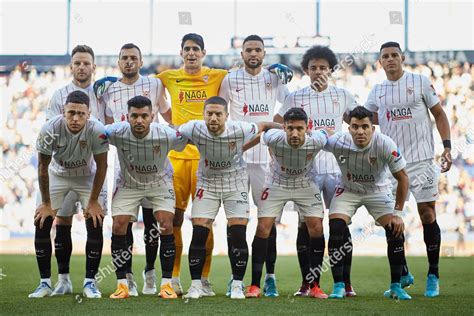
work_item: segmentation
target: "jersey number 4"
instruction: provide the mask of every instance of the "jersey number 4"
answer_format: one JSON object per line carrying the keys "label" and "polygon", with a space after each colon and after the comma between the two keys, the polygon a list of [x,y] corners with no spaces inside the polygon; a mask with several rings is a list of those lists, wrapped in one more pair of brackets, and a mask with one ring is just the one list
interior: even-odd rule
{"label": "jersey number 4", "polygon": [[196,193],[196,196],[200,201],[203,197],[204,190],[202,189],[198,189]]}

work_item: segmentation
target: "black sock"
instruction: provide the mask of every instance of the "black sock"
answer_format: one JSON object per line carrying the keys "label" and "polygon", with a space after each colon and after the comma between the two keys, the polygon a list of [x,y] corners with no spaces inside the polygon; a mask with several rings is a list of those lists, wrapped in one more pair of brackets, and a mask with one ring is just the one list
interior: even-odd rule
{"label": "black sock", "polygon": [[351,284],[350,276],[351,272],[352,259],[353,249],[353,245],[350,231],[348,226],[347,225],[344,235],[343,243],[345,251],[344,263],[343,278],[344,282],[347,286]]}
{"label": "black sock", "polygon": [[395,237],[392,232],[392,230],[387,227],[385,227],[387,241],[388,245],[387,249],[387,253],[390,266],[391,276],[391,283],[400,283],[401,274],[405,255],[404,248],[404,236],[399,237]]}
{"label": "black sock", "polygon": [[130,255],[128,259],[126,259],[126,273],[133,273],[132,270],[133,249],[133,245],[134,241],[132,227],[133,223],[131,221],[128,225],[127,230],[127,235],[126,233],[127,239],[127,249],[131,250],[130,251]]}
{"label": "black sock", "polygon": [[266,254],[268,247],[268,238],[261,238],[255,235],[252,245],[252,285],[258,286],[260,289],[260,284],[263,267],[266,258]]}
{"label": "black sock", "polygon": [[93,224],[93,220],[94,219],[90,218],[86,220],[87,237],[86,248],[86,272],[85,277],[87,278],[94,279],[98,271],[100,264],[103,246],[103,238],[102,227],[97,222],[97,227],[94,228]]}
{"label": "black sock", "polygon": [[45,219],[43,224],[43,228],[39,229],[39,220],[35,227],[35,242],[34,240],[37,263],[40,273],[41,278],[51,278],[51,263],[52,247],[50,233],[53,221],[53,217],[49,217]]}
{"label": "black sock", "polygon": [[174,235],[170,234],[171,235],[160,235],[161,242],[160,251],[160,259],[162,271],[162,278],[172,278],[172,275],[175,258],[176,253],[176,249]]}
{"label": "black sock", "polygon": [[330,259],[331,267],[334,283],[341,282],[345,282],[344,277],[345,260],[346,252],[344,245],[344,238],[346,233],[347,225],[343,219],[337,218],[335,219],[330,219],[329,222],[330,234],[328,244],[328,251]]}
{"label": "black sock", "polygon": [[311,271],[314,271],[315,275],[314,274],[316,284],[319,285],[320,281],[321,272],[324,255],[325,245],[324,235],[320,237],[310,237],[310,267]]}
{"label": "black sock", "polygon": [[227,238],[227,242],[228,256],[230,261],[231,269],[233,266],[233,256],[231,256],[232,250],[232,239],[230,231],[230,227],[231,226],[227,225],[227,231],[226,229]]}
{"label": "black sock", "polygon": [[407,276],[409,273],[409,271],[408,266],[406,261],[406,257],[404,257],[402,269],[402,271],[401,275],[403,276]]}
{"label": "black sock", "polygon": [[210,230],[208,228],[201,226],[193,226],[193,233],[191,242],[189,250],[189,262],[190,272],[192,280],[201,280],[202,272],[206,255],[206,251],[205,246]]}
{"label": "black sock", "polygon": [[248,251],[248,246],[246,240],[246,225],[232,225],[229,230],[230,230],[231,236],[233,243],[231,254],[232,257],[231,262],[233,262],[232,268],[233,278],[235,280],[241,281],[244,277],[248,261],[249,252]]}
{"label": "black sock", "polygon": [[154,269],[154,266],[157,256],[159,244],[159,234],[158,225],[152,209],[142,207],[144,227],[144,238],[146,259],[146,263],[145,272],[147,272]]}
{"label": "black sock", "polygon": [[116,269],[116,273],[117,279],[125,279],[127,271],[127,258],[131,255],[131,251],[128,247],[127,235],[116,235],[112,234],[112,241],[111,245],[112,257],[113,262]]}
{"label": "black sock", "polygon": [[58,274],[66,274],[70,272],[70,260],[72,252],[71,225],[56,225],[55,249],[55,253],[56,259],[58,266]]}
{"label": "black sock", "polygon": [[438,224],[436,220],[430,224],[423,224],[423,230],[424,240],[426,247],[429,264],[429,269],[428,274],[434,274],[439,279],[439,269],[438,267],[439,263],[439,259],[441,239],[441,232]]}
{"label": "black sock", "polygon": [[308,283],[307,277],[310,273],[309,248],[309,241],[310,239],[306,224],[301,222],[299,228],[298,226],[298,231],[296,243],[297,249],[298,260],[302,277],[303,283]]}
{"label": "black sock", "polygon": [[271,230],[268,240],[267,256],[266,259],[265,263],[266,267],[266,273],[269,274],[274,274],[275,272],[275,266],[277,255],[277,248],[276,243],[277,233],[276,224],[274,223]]}

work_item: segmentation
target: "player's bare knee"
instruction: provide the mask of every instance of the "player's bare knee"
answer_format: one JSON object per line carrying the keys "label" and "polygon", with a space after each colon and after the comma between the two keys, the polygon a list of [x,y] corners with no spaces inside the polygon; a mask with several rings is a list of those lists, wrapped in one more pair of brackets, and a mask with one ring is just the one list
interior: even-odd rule
{"label": "player's bare knee", "polygon": [[266,221],[261,221],[260,218],[257,227],[256,236],[257,236],[261,238],[268,238],[270,234],[273,223],[274,222]]}
{"label": "player's bare knee", "polygon": [[419,203],[418,206],[418,210],[422,224],[429,224],[433,223],[436,219],[435,204],[435,202],[428,202],[424,203]]}
{"label": "player's bare knee", "polygon": [[387,243],[402,242],[402,243],[405,241],[403,232],[402,234],[401,234],[397,237],[393,232],[393,228],[389,228],[389,226],[387,225],[383,227],[385,230]]}
{"label": "player's bare knee", "polygon": [[306,219],[306,223],[309,235],[313,238],[316,237],[321,237],[323,234],[323,229],[322,218],[308,217]]}
{"label": "player's bare knee", "polygon": [[172,233],[173,231],[173,214],[169,212],[157,212],[158,214],[156,218],[159,224],[161,232],[161,234],[167,235]]}
{"label": "player's bare knee", "polygon": [[112,233],[116,235],[125,235],[127,232],[128,225],[130,221],[130,220],[129,216],[115,216],[113,218]]}

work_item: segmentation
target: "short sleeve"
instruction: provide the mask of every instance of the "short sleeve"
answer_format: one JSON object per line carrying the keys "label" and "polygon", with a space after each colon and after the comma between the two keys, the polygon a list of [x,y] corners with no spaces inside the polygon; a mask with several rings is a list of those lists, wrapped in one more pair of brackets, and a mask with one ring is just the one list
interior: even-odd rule
{"label": "short sleeve", "polygon": [[347,114],[358,106],[360,106],[359,105],[355,98],[353,94],[346,90],[345,89],[346,107],[345,113]]}
{"label": "short sleeve", "polygon": [[191,140],[192,140],[192,134],[194,129],[199,121],[195,120],[191,120],[186,123],[179,126],[178,131],[185,137]]}
{"label": "short sleeve", "polygon": [[61,103],[61,99],[60,95],[59,90],[56,90],[53,95],[49,103],[47,112],[46,117],[47,121],[58,115],[62,114],[64,105]]}
{"label": "short sleeve", "polygon": [[279,110],[278,114],[283,117],[286,112],[292,107],[293,107],[293,101],[292,103],[293,97],[292,99],[293,93],[292,93],[288,95],[287,95],[282,105]]}
{"label": "short sleeve", "polygon": [[109,141],[106,132],[105,128],[101,123],[97,121],[94,125],[93,129],[92,142],[92,151],[94,155],[102,154],[103,153],[108,151],[109,149]]}
{"label": "short sleeve", "polygon": [[54,134],[51,133],[52,127],[48,122],[42,126],[41,130],[36,142],[36,150],[41,153],[47,155],[52,155],[53,151]]}
{"label": "short sleeve", "polygon": [[385,154],[390,171],[392,174],[397,172],[401,170],[406,167],[406,162],[399,149],[393,140],[387,137],[386,137],[384,141],[389,144],[388,145],[387,151]]}
{"label": "short sleeve", "polygon": [[422,80],[422,97],[427,108],[431,108],[435,106],[436,104],[440,103],[440,100],[435,90],[433,85],[431,83],[429,78],[425,76],[421,76]]}
{"label": "short sleeve", "polygon": [[228,104],[230,100],[230,93],[229,74],[227,74],[222,81],[220,87],[219,92],[219,96],[223,98]]}
{"label": "short sleeve", "polygon": [[258,127],[256,123],[242,122],[241,123],[241,127],[243,131],[244,135],[244,142],[247,142],[252,140],[258,135],[259,131]]}
{"label": "short sleeve", "polygon": [[365,104],[364,107],[373,112],[378,112],[378,108],[379,109],[376,103],[375,97],[375,93],[377,85],[371,90],[371,91]]}

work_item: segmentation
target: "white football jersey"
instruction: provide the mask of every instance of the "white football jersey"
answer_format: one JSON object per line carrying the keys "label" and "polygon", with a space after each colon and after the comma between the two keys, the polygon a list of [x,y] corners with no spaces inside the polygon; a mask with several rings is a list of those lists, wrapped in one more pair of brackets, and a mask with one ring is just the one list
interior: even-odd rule
{"label": "white football jersey", "polygon": [[351,134],[347,132],[340,132],[330,136],[324,150],[332,152],[336,158],[342,173],[340,187],[353,192],[363,193],[386,192],[391,192],[392,187],[390,178],[390,173],[394,173],[400,171],[406,166],[406,162],[393,140],[389,137],[378,132],[374,133],[371,142],[364,148],[359,148],[354,143]]}
{"label": "white football jersey", "polygon": [[[348,113],[358,105],[353,95],[345,89],[329,85],[326,89],[320,92],[309,86],[297,91],[290,93],[286,99],[283,106],[279,111],[279,115],[283,116],[291,107],[298,107],[303,109],[308,115],[308,126],[309,130],[317,130],[325,128],[334,130],[336,132],[342,131],[343,115]],[[339,173],[340,171],[334,156],[329,152],[321,151],[315,159],[315,172],[319,174]]]}
{"label": "white football jersey", "polygon": [[129,122],[117,122],[106,126],[107,135],[111,144],[116,146],[121,169],[120,176],[117,183],[120,187],[124,187],[138,189],[146,189],[158,187],[165,185],[172,185],[172,175],[173,171],[170,163],[167,157],[170,150],[182,151],[187,143],[187,139],[182,136],[175,130],[166,125],[153,122],[150,126],[150,131],[144,138],[138,139],[133,134]]}
{"label": "white football jersey", "polygon": [[[277,75],[276,75],[264,68],[259,74],[254,76],[250,74],[242,68],[226,75],[221,84],[219,95],[229,102],[229,116],[231,120],[252,122],[255,123],[267,121],[273,121],[273,117],[275,113],[276,102],[283,104],[286,97],[289,93],[288,88],[282,84]],[[268,161],[268,149],[262,143],[244,152],[244,158],[247,163],[262,163],[266,164]]]}
{"label": "white football jersey", "polygon": [[158,113],[164,113],[169,110],[169,105],[165,108],[161,108],[158,103],[158,98],[164,95],[165,91],[162,83],[159,79],[150,77],[140,76],[136,82],[130,85],[122,83],[121,81],[117,81],[109,86],[106,92],[99,101],[99,102],[105,106],[105,112],[107,116],[113,117],[115,122],[125,121],[128,110],[127,101],[136,96],[143,96],[149,98],[152,103],[152,111],[155,116],[155,121],[158,122]]}
{"label": "white football jersey", "polygon": [[315,131],[305,135],[305,141],[301,147],[295,149],[288,144],[286,132],[280,129],[272,129],[261,135],[261,141],[269,147],[271,159],[269,168],[266,175],[266,186],[274,185],[289,189],[307,188],[313,183],[312,178],[312,174],[314,166],[314,159],[320,150],[325,146],[328,137],[326,131]]}
{"label": "white football jersey", "polygon": [[416,162],[434,158],[434,149],[433,128],[429,113],[429,109],[439,103],[440,101],[435,91],[428,78],[422,75],[404,71],[402,77],[396,81],[385,80],[382,84],[376,84],[370,93],[367,101],[365,107],[371,111],[378,113],[378,120],[382,133],[389,136],[398,144],[408,163]]}
{"label": "white football jersey", "polygon": [[55,91],[49,103],[47,113],[47,120],[64,113],[64,106],[66,102],[67,96],[72,92],[77,90],[81,91],[85,93],[89,96],[90,102],[89,108],[91,112],[91,115],[97,119],[104,124],[105,122],[105,107],[97,101],[96,97],[94,93],[92,84],[85,89],[78,87],[72,82],[67,85]]}
{"label": "white football jersey", "polygon": [[228,192],[244,190],[248,187],[248,176],[242,150],[243,144],[253,139],[259,133],[257,124],[238,121],[227,121],[225,129],[223,133],[217,136],[210,134],[204,121],[202,120],[192,120],[180,126],[179,131],[196,145],[200,153],[200,158],[198,170],[198,174],[197,187],[206,190],[214,192]]}
{"label": "white football jersey", "polygon": [[37,151],[43,154],[53,156],[49,168],[50,172],[58,176],[70,177],[85,176],[90,176],[95,174],[96,166],[93,156],[109,151],[109,143],[106,135],[104,126],[97,119],[89,119],[81,131],[75,134],[71,133],[67,127],[66,120],[62,115],[58,115],[47,121],[43,126],[37,140],[36,145]]}

